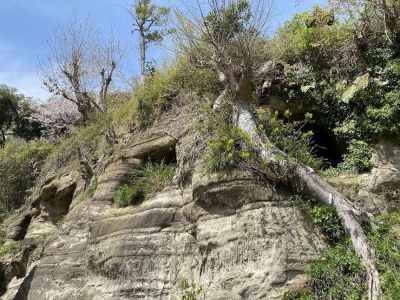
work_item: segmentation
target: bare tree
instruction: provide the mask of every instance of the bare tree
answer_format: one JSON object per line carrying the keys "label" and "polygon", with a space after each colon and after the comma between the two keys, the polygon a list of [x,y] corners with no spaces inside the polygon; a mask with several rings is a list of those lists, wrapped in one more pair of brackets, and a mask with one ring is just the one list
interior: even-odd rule
{"label": "bare tree", "polygon": [[154,5],[151,0],[136,0],[130,12],[133,22],[133,32],[137,32],[139,35],[139,41],[140,59],[141,75],[145,76],[148,70],[147,52],[149,44],[154,43],[161,42],[170,31],[163,28],[161,28],[167,24],[170,8]]}
{"label": "bare tree", "polygon": [[196,13],[188,18],[184,17],[184,13],[179,13],[180,25],[178,32],[183,50],[188,54],[192,62],[201,67],[211,67],[218,73],[225,86],[225,91],[217,98],[214,108],[218,109],[223,101],[230,102],[233,108],[232,123],[248,134],[251,139],[255,151],[261,160],[272,166],[270,170],[278,170],[282,173],[289,174],[287,178],[282,178],[275,176],[269,171],[265,171],[267,177],[295,187],[299,185],[303,187],[299,192],[307,193],[322,202],[335,208],[346,230],[349,234],[356,252],[362,260],[367,270],[369,290],[369,299],[379,299],[381,294],[379,276],[375,263],[374,250],[370,245],[361,225],[364,217],[373,218],[356,206],[348,199],[320,177],[309,167],[289,159],[287,155],[274,146],[266,135],[260,132],[252,107],[252,89],[251,84],[260,65],[257,52],[271,6],[269,0],[208,0],[203,5],[199,0],[197,4]]}
{"label": "bare tree", "polygon": [[91,112],[97,111],[102,112],[107,111],[107,97],[117,66],[121,59],[118,43],[113,38],[105,39],[101,39],[99,34],[86,22],[77,22],[62,30],[57,31],[49,42],[49,56],[45,62],[41,65],[44,86],[55,96],[61,96],[76,105],[83,119],[87,120]]}

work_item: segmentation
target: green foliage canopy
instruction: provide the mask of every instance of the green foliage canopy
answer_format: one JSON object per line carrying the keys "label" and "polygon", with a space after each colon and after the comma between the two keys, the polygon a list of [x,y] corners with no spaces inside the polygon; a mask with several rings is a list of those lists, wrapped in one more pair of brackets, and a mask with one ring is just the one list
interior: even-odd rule
{"label": "green foliage canopy", "polygon": [[39,174],[44,161],[52,150],[52,146],[43,141],[33,141],[28,143],[24,142],[20,143],[16,142],[7,143],[3,149],[0,149],[0,210],[7,212],[18,208],[25,203],[26,197],[29,193],[29,189],[33,187],[35,180]]}
{"label": "green foliage canopy", "polygon": [[4,146],[8,134],[10,134],[27,139],[32,139],[40,136],[43,129],[40,123],[32,119],[33,108],[28,98],[18,93],[17,90],[4,85],[0,87],[0,146]]}

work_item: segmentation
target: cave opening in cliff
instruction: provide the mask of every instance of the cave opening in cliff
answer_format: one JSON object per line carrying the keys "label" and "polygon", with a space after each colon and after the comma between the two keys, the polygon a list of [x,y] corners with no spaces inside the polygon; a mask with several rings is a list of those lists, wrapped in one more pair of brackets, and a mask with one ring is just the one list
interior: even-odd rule
{"label": "cave opening in cliff", "polygon": [[164,148],[159,151],[149,154],[145,159],[146,162],[149,162],[157,164],[163,163],[169,165],[176,165],[177,161],[177,157],[175,147],[175,145],[167,148]]}
{"label": "cave opening in cliff", "polygon": [[313,149],[313,153],[319,158],[323,160],[323,168],[333,167],[337,167],[339,163],[341,163],[343,159],[343,155],[346,150],[346,144],[342,141],[338,140],[333,133],[329,130],[315,124],[308,124],[304,129],[304,131],[309,131],[310,129],[313,133],[312,143]]}

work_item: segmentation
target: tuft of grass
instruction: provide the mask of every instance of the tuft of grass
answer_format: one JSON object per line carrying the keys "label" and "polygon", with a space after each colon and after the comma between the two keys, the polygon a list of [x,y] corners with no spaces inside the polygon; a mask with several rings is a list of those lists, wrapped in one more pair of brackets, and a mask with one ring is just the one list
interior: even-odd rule
{"label": "tuft of grass", "polygon": [[127,184],[123,184],[125,185],[120,186],[115,195],[115,199],[117,207],[120,208],[128,207],[128,206],[137,204],[143,201],[145,198],[144,190],[140,187],[137,185],[130,186]]}
{"label": "tuft of grass", "polygon": [[198,286],[195,282],[190,282],[186,279],[182,279],[179,284],[179,288],[181,292],[181,300],[195,300],[199,299],[203,291],[202,287]]}
{"label": "tuft of grass", "polygon": [[134,119],[134,123],[140,130],[151,126],[160,116],[163,112],[167,111],[174,102],[179,94],[186,93],[191,93],[200,96],[211,95],[216,96],[220,88],[220,84],[216,74],[212,70],[196,68],[191,65],[186,57],[179,57],[175,63],[155,72],[153,75],[146,78],[143,83],[137,85],[133,93],[132,99],[128,104],[124,105],[115,113],[115,117],[120,118],[123,122],[128,123]]}
{"label": "tuft of grass", "polygon": [[339,169],[332,167],[330,167],[326,169],[321,171],[320,174],[325,177],[337,177],[341,175],[342,173]]}
{"label": "tuft of grass", "polygon": [[0,257],[4,257],[4,256],[16,253],[21,249],[21,245],[20,242],[12,241],[8,241],[0,245]]}
{"label": "tuft of grass", "polygon": [[175,175],[176,167],[174,164],[167,164],[163,161],[156,163],[149,161],[143,165],[144,166],[134,171],[131,176],[129,182],[120,186],[115,195],[115,200],[117,207],[126,207],[132,205],[137,205],[153,194],[162,190],[167,186],[172,184]]}

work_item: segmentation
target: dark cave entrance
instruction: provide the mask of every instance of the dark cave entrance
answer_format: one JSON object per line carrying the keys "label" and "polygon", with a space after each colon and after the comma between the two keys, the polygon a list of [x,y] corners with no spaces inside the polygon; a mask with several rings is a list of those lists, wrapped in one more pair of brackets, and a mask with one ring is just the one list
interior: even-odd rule
{"label": "dark cave entrance", "polygon": [[176,149],[175,145],[171,145],[170,147],[165,147],[153,152],[148,154],[143,161],[148,162],[159,164],[163,163],[167,165],[176,165],[177,163],[177,158]]}
{"label": "dark cave entrance", "polygon": [[304,127],[305,132],[309,130],[313,131],[314,135],[312,139],[313,152],[317,157],[322,158],[324,162],[323,169],[330,167],[337,167],[338,164],[342,162],[343,155],[346,150],[346,143],[337,139],[332,131],[326,128],[319,126],[316,124],[310,124]]}

